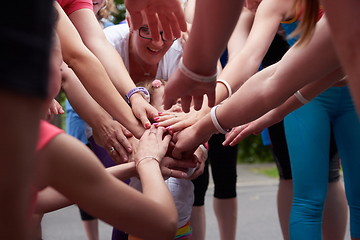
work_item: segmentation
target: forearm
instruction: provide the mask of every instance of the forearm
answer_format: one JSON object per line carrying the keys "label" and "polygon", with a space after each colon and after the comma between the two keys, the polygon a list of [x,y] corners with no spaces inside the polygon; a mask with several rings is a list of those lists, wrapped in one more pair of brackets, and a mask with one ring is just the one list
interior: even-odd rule
{"label": "forearm", "polygon": [[44,188],[46,189],[41,190],[38,194],[38,195],[35,208],[35,213],[46,213],[60,209],[68,206],[74,204],[69,200],[65,197],[65,196],[54,189],[55,188],[49,187]]}
{"label": "forearm", "polygon": [[[309,43],[302,47],[292,47],[277,64],[269,67],[257,73],[248,80],[234,95],[230,100],[225,103],[218,109],[220,116],[220,123],[224,123],[224,127],[231,127],[244,124],[254,120],[273,108],[281,104],[296,91],[311,82],[316,80],[321,79],[339,67],[335,52],[332,43],[328,27],[324,21],[320,20],[316,29],[313,37]],[[227,112],[231,112],[234,117],[228,116],[222,116]]]}
{"label": "forearm", "polygon": [[[230,0],[220,6],[216,0],[197,0],[196,5],[194,19],[191,32],[184,53],[184,64],[191,70],[202,75],[212,75],[216,70],[217,61],[224,50],[227,43],[234,28],[242,8],[243,1],[235,0]],[[221,18],[216,18],[212,16],[221,16]],[[220,37],[213,37],[215,36],[222,36]],[[192,54],[196,52],[198,54]]]}
{"label": "forearm", "polygon": [[360,33],[360,25],[353,19],[358,19],[360,3],[355,0],[334,1],[322,0],[323,5],[328,17],[332,35],[339,58],[345,71],[348,76],[348,80],[353,99],[356,105],[358,113],[360,113],[360,93],[359,95],[360,83],[359,79],[360,73],[360,68],[358,67],[360,63],[360,49],[358,46],[358,37]]}
{"label": "forearm", "polygon": [[97,57],[100,61],[104,67],[109,77],[118,91],[119,91],[122,96],[124,96],[132,89],[136,87],[127,70],[120,55],[111,44],[107,41],[105,37],[104,37],[96,42],[87,44],[90,49]]}
{"label": "forearm", "polygon": [[137,170],[141,181],[143,194],[159,204],[164,207],[167,212],[173,212],[174,206],[173,198],[168,189],[165,183],[160,170],[159,165],[156,161],[152,159],[153,160],[145,160],[138,165]]}
{"label": "forearm", "polygon": [[107,168],[106,171],[117,178],[124,181],[132,177],[137,175],[136,167],[134,162],[128,162],[130,163],[125,163],[111,167]]}

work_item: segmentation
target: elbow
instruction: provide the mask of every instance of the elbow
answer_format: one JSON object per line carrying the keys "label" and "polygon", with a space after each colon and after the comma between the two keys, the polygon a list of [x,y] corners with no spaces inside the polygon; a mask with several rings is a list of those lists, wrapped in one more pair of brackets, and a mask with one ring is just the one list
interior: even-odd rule
{"label": "elbow", "polygon": [[177,229],[177,218],[176,221],[169,221],[165,223],[164,224],[164,229],[162,233],[163,235],[163,237],[156,239],[166,239],[171,240],[175,239],[175,237]]}
{"label": "elbow", "polygon": [[168,240],[172,240],[175,239],[176,233],[176,232],[178,228],[177,223],[178,225],[178,219],[177,212],[175,212],[175,214],[168,215],[164,220],[161,225],[161,227],[156,239]]}

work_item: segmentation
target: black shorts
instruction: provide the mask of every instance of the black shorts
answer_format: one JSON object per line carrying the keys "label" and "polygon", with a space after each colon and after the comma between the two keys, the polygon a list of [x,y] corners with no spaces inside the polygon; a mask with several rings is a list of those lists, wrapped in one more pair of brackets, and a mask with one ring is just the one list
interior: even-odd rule
{"label": "black shorts", "polygon": [[[41,0],[29,1],[19,0],[21,1],[6,1],[2,2],[2,13],[0,19],[0,49],[1,54],[0,63],[0,70],[1,74],[0,81],[0,90],[9,91],[24,94],[45,97],[47,92],[47,84],[49,73],[49,58],[53,28],[53,12],[53,1],[45,1]],[[14,10],[16,13],[14,17]]]}

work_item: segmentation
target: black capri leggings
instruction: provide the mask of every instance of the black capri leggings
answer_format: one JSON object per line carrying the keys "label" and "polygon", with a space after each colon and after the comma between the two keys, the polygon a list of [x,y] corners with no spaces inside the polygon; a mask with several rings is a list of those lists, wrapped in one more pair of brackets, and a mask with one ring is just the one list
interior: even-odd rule
{"label": "black capri leggings", "polygon": [[236,171],[237,157],[237,151],[238,153],[237,145],[233,147],[227,146],[225,147],[221,145],[225,138],[226,137],[222,134],[214,134],[209,141],[209,152],[208,159],[205,166],[204,173],[193,181],[194,187],[194,196],[195,194],[194,206],[204,206],[205,196],[209,182],[209,164],[211,165],[211,169],[214,183],[215,187],[214,193],[214,197],[221,199],[225,199],[232,198],[236,197],[236,189],[237,175]]}

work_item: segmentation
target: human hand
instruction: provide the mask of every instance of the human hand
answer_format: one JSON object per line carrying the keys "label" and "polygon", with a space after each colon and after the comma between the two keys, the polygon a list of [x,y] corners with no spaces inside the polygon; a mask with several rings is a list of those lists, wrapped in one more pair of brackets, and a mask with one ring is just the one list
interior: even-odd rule
{"label": "human hand", "polygon": [[135,165],[138,165],[140,161],[142,161],[146,158],[157,160],[160,165],[167,151],[171,138],[171,136],[167,134],[165,128],[161,127],[157,128],[153,125],[145,131],[141,138],[135,151],[134,156]]}
{"label": "human hand", "polygon": [[216,81],[212,82],[198,82],[193,80],[185,75],[178,69],[171,75],[165,87],[164,96],[164,107],[166,110],[176,103],[179,98],[181,98],[181,102],[182,108],[184,112],[189,112],[191,102],[193,102],[195,110],[200,110],[202,106],[204,94],[206,94],[208,98],[208,106],[210,107],[214,106],[215,102],[215,93]]}
{"label": "human hand", "polygon": [[198,160],[196,168],[192,175],[189,176],[188,179],[191,180],[195,179],[201,175],[203,174],[205,167],[205,163],[208,157],[208,150],[203,146],[205,145],[200,145],[199,149],[198,147],[194,154],[197,158]]}
{"label": "human hand", "polygon": [[[151,33],[159,33],[158,27],[160,23],[161,24],[165,39],[179,38],[181,34],[181,31],[186,31],[187,28],[183,10],[181,6],[180,1],[176,0],[125,0],[125,5],[131,16],[131,24],[135,30],[139,28],[143,22],[142,12],[145,13],[146,17],[148,21],[149,28]],[[156,41],[160,40],[160,34],[153,34],[152,38]]]}
{"label": "human hand", "polygon": [[130,131],[129,131],[117,121],[111,119],[110,121],[102,122],[102,126],[98,125],[94,128],[94,126],[92,129],[95,142],[106,150],[111,158],[118,164],[130,161],[129,160],[129,154],[131,154],[133,148],[132,148],[131,144],[128,139],[133,136]]}
{"label": "human hand", "polygon": [[251,134],[258,135],[266,128],[275,124],[281,121],[283,118],[279,116],[275,108],[266,114],[259,118],[249,123],[233,128],[230,132],[225,135],[225,140],[223,143],[224,146],[234,146]]}
{"label": "human hand", "polygon": [[58,102],[56,99],[53,99],[50,104],[48,111],[49,116],[50,115],[57,114],[63,114],[64,112],[64,111],[62,107]]}
{"label": "human hand", "polygon": [[187,30],[186,32],[182,32],[180,39],[180,43],[182,47],[182,49],[185,49],[186,44],[189,37],[190,31],[192,24],[187,23]]}
{"label": "human hand", "polygon": [[169,112],[165,112],[160,114],[156,117],[153,119],[157,122],[156,126],[160,126],[165,127],[168,131],[173,132],[175,132],[180,131],[194,124],[198,121],[209,112],[209,109],[203,107],[200,111],[196,111],[192,108],[189,113],[184,113],[176,115],[174,115],[174,113]]}
{"label": "human hand", "polygon": [[165,156],[160,166],[162,174],[164,178],[172,177],[179,178],[186,178],[188,177],[187,172],[189,168],[193,168],[196,167],[196,159],[192,158],[182,159],[176,159],[172,157],[168,156]]}
{"label": "human hand", "polygon": [[172,156],[179,159],[183,158],[184,155],[188,155],[189,153],[193,153],[199,145],[204,143],[208,141],[212,135],[213,133],[207,129],[205,130],[207,131],[198,131],[198,129],[197,124],[195,124],[178,132],[173,135],[173,139],[175,143],[174,148],[172,151]]}
{"label": "human hand", "polygon": [[247,123],[249,124],[246,124],[232,128],[230,132],[225,135],[225,140],[222,144],[225,146],[230,145],[228,146],[233,146],[235,145],[244,139],[251,134],[255,133],[251,130],[251,127],[247,129],[247,127],[251,124]]}
{"label": "human hand", "polygon": [[140,120],[145,129],[151,128],[150,127],[152,122],[148,119],[153,119],[158,113],[158,111],[151,105],[139,94],[135,94],[130,98],[132,110],[136,118]]}

